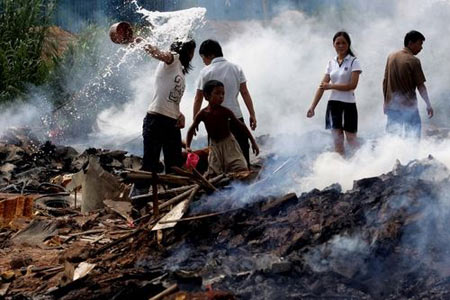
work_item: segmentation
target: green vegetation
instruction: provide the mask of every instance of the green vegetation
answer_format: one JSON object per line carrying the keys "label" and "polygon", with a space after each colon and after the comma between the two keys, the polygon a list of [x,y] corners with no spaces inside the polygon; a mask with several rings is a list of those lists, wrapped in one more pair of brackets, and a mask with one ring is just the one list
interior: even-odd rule
{"label": "green vegetation", "polygon": [[36,0],[0,0],[0,104],[13,100],[24,95],[27,83],[38,85],[43,83],[47,79],[51,66],[42,59],[42,51],[46,29],[50,23],[54,5],[54,1]]}
{"label": "green vegetation", "polygon": [[58,132],[66,138],[83,138],[90,133],[95,125],[98,113],[107,107],[127,101],[132,93],[128,90],[130,79],[127,71],[129,64],[123,65],[120,73],[117,66],[123,56],[117,54],[117,49],[110,40],[105,27],[91,24],[84,27],[82,32],[77,35],[76,43],[69,44],[68,49],[59,57],[54,58],[54,67],[51,71],[46,83],[42,85],[42,90],[46,92],[47,101],[53,105],[53,111],[42,118],[44,123]]}
{"label": "green vegetation", "polygon": [[105,35],[105,29],[94,25],[87,25],[77,37],[76,42],[69,44],[67,49],[60,57],[53,57],[54,68],[51,69],[46,83],[47,89],[51,93],[50,100],[56,107],[66,104],[69,99],[73,97],[75,93],[79,93],[85,89],[87,84],[92,80],[98,77],[100,71],[99,64],[107,60],[102,54],[102,50],[99,43],[100,38]]}

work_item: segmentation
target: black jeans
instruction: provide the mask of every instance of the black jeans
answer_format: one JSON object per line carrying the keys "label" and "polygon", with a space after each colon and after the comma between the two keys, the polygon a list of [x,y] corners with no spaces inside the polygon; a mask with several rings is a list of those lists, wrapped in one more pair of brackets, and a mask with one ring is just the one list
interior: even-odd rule
{"label": "black jeans", "polygon": [[144,149],[142,170],[149,171],[161,171],[159,167],[159,161],[161,150],[162,148],[164,156],[165,172],[168,173],[173,173],[172,166],[181,167],[183,163],[182,160],[182,148],[181,131],[176,125],[177,120],[160,114],[150,114],[148,113],[144,119],[143,126],[143,143]]}
{"label": "black jeans", "polygon": [[[238,143],[240,147],[247,162],[247,165],[250,166],[249,151],[250,147],[249,143],[249,139],[245,132],[240,128],[234,125],[230,121],[230,130],[233,135]],[[239,118],[240,121],[245,124],[244,120],[243,118]]]}

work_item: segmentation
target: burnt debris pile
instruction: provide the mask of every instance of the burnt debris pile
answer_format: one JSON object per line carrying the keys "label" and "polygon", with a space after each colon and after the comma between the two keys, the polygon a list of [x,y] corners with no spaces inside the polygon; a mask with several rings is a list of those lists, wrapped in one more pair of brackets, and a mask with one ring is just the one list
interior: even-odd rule
{"label": "burnt debris pile", "polygon": [[450,174],[445,166],[430,157],[425,160],[412,162],[405,166],[398,164],[391,173],[380,176],[356,181],[352,190],[342,193],[338,184],[321,191],[313,190],[298,197],[291,193],[276,199],[265,199],[259,203],[214,219],[191,222],[188,226],[178,227],[175,233],[176,241],[164,250],[165,260],[148,259],[144,265],[152,266],[158,263],[175,274],[195,274],[202,279],[204,285],[211,284],[219,289],[233,291],[240,299],[306,299],[311,298],[386,299],[436,297],[448,297],[448,275],[445,270],[448,266],[448,249],[450,237],[446,228],[448,224],[448,182]]}
{"label": "burnt debris pile", "polygon": [[[125,152],[90,149],[79,155],[73,148],[40,143],[25,131],[10,131],[0,146],[0,193],[0,267],[1,275],[0,296],[9,299],[143,299],[399,299],[448,298],[450,289],[449,257],[450,235],[448,231],[450,200],[449,186],[450,171],[432,156],[403,165],[398,162],[390,173],[355,181],[352,190],[342,191],[338,184],[298,195],[291,193],[279,197],[267,196],[241,207],[222,208],[201,213],[195,209],[205,201],[219,201],[227,194],[223,192],[239,178],[245,177],[249,186],[265,179],[249,174],[236,174],[207,179],[194,170],[176,170],[178,175],[158,175],[141,171],[139,158],[127,156]],[[7,213],[14,201],[14,214]],[[80,171],[86,176],[79,178]]]}
{"label": "burnt debris pile", "polygon": [[41,143],[33,134],[30,129],[24,128],[11,128],[6,131],[0,139],[0,188],[1,192],[42,192],[39,187],[43,183],[50,183],[51,179],[58,175],[62,175],[77,172],[87,165],[90,156],[95,156],[103,168],[111,172],[126,168],[136,168],[140,167],[141,161],[140,157],[130,156],[126,156],[127,151],[112,151],[92,148],[86,149],[83,153],[79,153],[72,147],[55,145],[48,141]]}

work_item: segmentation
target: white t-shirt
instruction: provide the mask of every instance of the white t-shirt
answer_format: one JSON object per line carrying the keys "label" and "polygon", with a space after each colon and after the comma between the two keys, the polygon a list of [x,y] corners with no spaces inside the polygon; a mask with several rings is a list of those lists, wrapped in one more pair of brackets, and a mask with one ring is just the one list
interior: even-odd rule
{"label": "white t-shirt", "polygon": [[[362,72],[362,70],[358,59],[348,54],[344,59],[340,66],[337,60],[337,56],[329,61],[326,70],[326,74],[330,75],[330,80],[332,84],[349,84],[351,81],[351,73],[357,71]],[[346,91],[341,91],[333,89],[332,88],[329,100],[335,100],[344,102],[349,103],[355,103],[355,99],[354,90]]]}
{"label": "white t-shirt", "polygon": [[156,76],[154,86],[155,91],[154,94],[153,99],[148,108],[148,112],[153,112],[161,114],[171,118],[176,119],[180,116],[180,110],[179,105],[185,89],[185,77],[181,63],[179,59],[179,54],[173,53],[174,61],[170,64],[161,61],[158,65],[156,72]]}
{"label": "white t-shirt", "polygon": [[217,80],[223,83],[225,92],[223,106],[231,110],[237,118],[242,118],[242,113],[238,101],[238,97],[240,89],[240,84],[246,82],[246,78],[240,66],[234,64],[221,57],[217,57],[212,60],[210,65],[206,66],[201,70],[197,83],[197,89],[202,90],[205,83],[210,80]]}

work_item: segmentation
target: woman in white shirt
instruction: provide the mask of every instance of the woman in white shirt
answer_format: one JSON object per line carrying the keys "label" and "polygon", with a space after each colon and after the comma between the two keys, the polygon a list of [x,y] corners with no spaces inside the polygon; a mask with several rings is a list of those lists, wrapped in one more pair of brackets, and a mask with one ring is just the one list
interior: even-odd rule
{"label": "woman in white shirt", "polygon": [[184,128],[185,122],[184,116],[180,111],[179,105],[185,89],[185,76],[192,68],[190,63],[193,57],[196,44],[194,40],[190,40],[185,42],[176,42],[172,44],[169,51],[161,51],[156,47],[149,44],[144,45],[145,51],[155,58],[161,61],[157,67],[154,86],[155,92],[152,100],[147,110],[147,113],[143,123],[143,140],[144,144],[143,163],[142,169],[146,171],[151,171],[160,172],[159,161],[161,150],[163,149],[165,170],[166,173],[173,173],[172,166],[181,167],[183,163],[182,156],[182,149],[181,128]]}
{"label": "woman in white shirt", "polygon": [[142,170],[156,172],[161,172],[159,161],[161,150],[163,150],[165,167],[166,173],[173,172],[172,167],[175,166],[181,167],[183,163],[182,154],[181,128],[185,127],[185,120],[184,116],[180,111],[179,105],[185,89],[185,76],[192,68],[190,63],[193,57],[196,44],[194,40],[180,41],[176,41],[170,45],[170,51],[162,51],[155,46],[147,43],[143,44],[144,39],[140,37],[135,37],[130,23],[124,22],[119,22],[111,26],[109,34],[112,41],[119,44],[129,44],[133,47],[139,46],[154,58],[160,60],[156,72],[153,98],[147,110],[147,113],[143,123],[143,140],[144,144],[143,163]]}
{"label": "woman in white shirt", "polygon": [[357,134],[357,124],[358,118],[354,92],[358,83],[360,73],[362,72],[359,61],[352,52],[351,47],[351,41],[347,32],[341,31],[335,34],[333,38],[333,45],[336,51],[337,56],[331,59],[328,63],[325,75],[322,80],[311,105],[307,113],[308,118],[314,117],[314,111],[322,96],[325,90],[331,90],[326,113],[326,129],[331,129],[333,138],[335,151],[344,156],[345,155],[344,140],[346,139],[350,147],[354,149],[358,147],[356,132]]}

